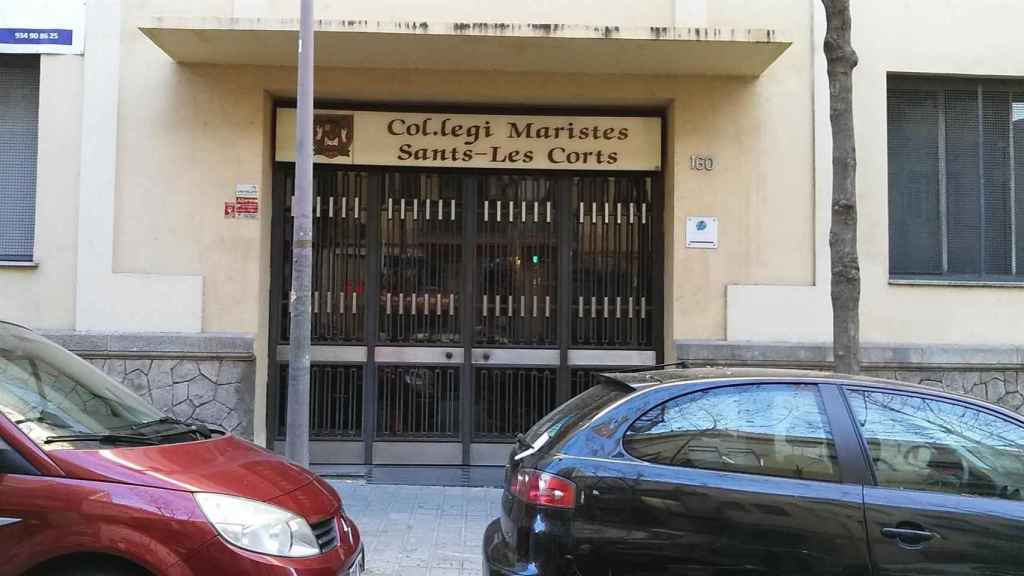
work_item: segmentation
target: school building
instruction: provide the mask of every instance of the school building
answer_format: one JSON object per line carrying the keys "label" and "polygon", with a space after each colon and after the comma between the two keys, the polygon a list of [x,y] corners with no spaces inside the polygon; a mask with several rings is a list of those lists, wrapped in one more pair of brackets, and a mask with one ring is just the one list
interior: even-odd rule
{"label": "school building", "polygon": [[[825,19],[819,0],[360,0],[317,0],[311,435],[313,463],[341,465],[490,465],[503,463],[514,435],[593,382],[596,373],[682,360],[696,364],[828,367],[831,333],[828,238],[831,190],[829,90],[822,47]],[[220,425],[268,446],[284,438],[294,160],[298,3],[292,0],[44,0],[0,6],[0,316],[50,335],[175,416]],[[1010,0],[953,1],[859,0],[853,4],[854,44],[861,58],[855,77],[864,359],[869,372],[979,395],[1018,410],[1024,402],[1024,189],[1024,55],[1018,44],[1024,4]]]}

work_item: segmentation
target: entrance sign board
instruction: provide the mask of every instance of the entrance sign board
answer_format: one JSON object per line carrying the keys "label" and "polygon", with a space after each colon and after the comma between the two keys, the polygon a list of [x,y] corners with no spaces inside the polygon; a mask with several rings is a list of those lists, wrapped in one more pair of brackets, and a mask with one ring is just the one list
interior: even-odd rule
{"label": "entrance sign board", "polygon": [[0,53],[45,54],[82,54],[84,50],[85,16],[85,0],[16,0],[12,1],[0,1]]}
{"label": "entrance sign board", "polygon": [[[633,171],[657,171],[661,169],[662,118],[645,116],[548,116],[321,110],[314,113],[314,163],[462,168]],[[284,162],[295,162],[295,109],[279,108],[277,112],[275,159]]]}

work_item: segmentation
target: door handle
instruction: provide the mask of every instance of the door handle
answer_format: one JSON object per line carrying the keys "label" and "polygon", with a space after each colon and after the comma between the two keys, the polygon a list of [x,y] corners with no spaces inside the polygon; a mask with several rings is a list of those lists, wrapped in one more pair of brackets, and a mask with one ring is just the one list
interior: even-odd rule
{"label": "door handle", "polygon": [[914,546],[919,545],[932,540],[937,536],[935,533],[923,529],[901,528],[893,528],[889,527],[881,529],[881,535],[887,538],[895,539],[904,544]]}

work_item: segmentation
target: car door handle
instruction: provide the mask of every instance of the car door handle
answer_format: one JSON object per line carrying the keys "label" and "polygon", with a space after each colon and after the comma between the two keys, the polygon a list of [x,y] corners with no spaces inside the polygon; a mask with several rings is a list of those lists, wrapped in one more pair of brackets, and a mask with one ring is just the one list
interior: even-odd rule
{"label": "car door handle", "polygon": [[917,545],[934,539],[936,534],[923,529],[895,528],[882,528],[881,533],[884,537],[898,540],[903,543],[911,545]]}

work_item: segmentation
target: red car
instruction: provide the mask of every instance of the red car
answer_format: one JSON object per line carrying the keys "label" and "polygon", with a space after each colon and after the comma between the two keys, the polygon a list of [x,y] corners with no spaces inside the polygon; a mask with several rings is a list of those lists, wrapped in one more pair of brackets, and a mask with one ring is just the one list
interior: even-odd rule
{"label": "red car", "polygon": [[22,327],[0,322],[0,576],[24,574],[110,576],[144,575],[179,576],[252,574],[262,575],[360,576],[365,562],[359,532],[345,512],[337,492],[316,475],[246,441],[220,431],[166,417],[141,398],[68,351]]}

